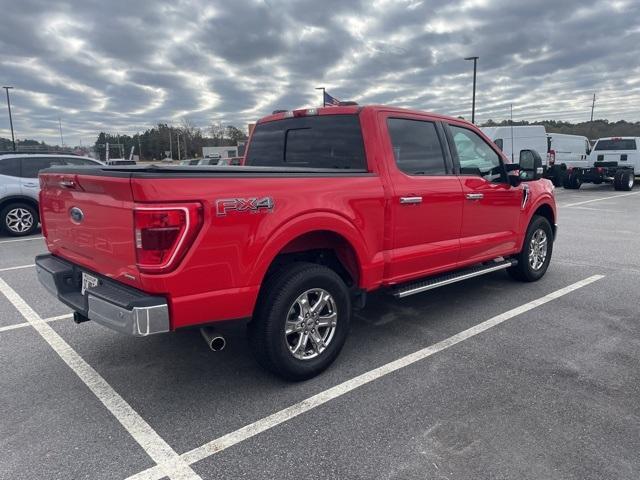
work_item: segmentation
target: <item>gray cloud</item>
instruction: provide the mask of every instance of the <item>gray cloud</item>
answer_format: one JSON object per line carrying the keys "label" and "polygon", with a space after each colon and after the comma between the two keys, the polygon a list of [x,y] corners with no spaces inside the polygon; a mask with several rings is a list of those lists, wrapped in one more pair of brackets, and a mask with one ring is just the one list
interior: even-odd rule
{"label": "gray cloud", "polygon": [[[314,87],[325,86],[336,97],[366,103],[386,103],[468,117],[470,108],[471,64],[462,58],[479,54],[477,113],[479,120],[506,118],[512,102],[515,117],[529,120],[547,118],[580,121],[588,118],[592,92],[598,92],[596,114],[598,118],[640,120],[640,26],[640,3],[634,0],[541,0],[521,3],[508,0],[459,0],[445,1],[395,0],[352,1],[340,0],[180,0],[176,1],[86,0],[0,0],[3,16],[0,32],[0,82],[15,86],[12,93],[16,132],[19,138],[32,137],[56,142],[59,116],[68,143],[91,142],[99,130],[133,133],[161,121],[178,123],[185,117],[204,128],[213,121],[243,125],[277,108],[296,108],[318,104],[320,96]],[[7,116],[0,111],[0,136],[9,136]]]}

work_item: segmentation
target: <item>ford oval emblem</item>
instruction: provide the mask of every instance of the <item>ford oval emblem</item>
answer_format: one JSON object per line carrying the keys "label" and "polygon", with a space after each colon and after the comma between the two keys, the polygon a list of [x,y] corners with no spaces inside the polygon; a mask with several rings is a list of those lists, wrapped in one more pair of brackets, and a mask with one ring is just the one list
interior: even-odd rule
{"label": "ford oval emblem", "polygon": [[76,207],[72,207],[69,212],[70,217],[72,222],[76,224],[80,224],[83,220],[84,218],[84,214],[82,210],[80,208]]}

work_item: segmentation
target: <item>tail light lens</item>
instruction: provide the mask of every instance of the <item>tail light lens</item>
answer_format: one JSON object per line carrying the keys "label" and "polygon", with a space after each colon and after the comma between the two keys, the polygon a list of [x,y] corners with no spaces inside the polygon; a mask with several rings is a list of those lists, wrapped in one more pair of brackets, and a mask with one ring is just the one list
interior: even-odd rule
{"label": "tail light lens", "polygon": [[175,268],[195,239],[202,226],[203,218],[202,206],[198,203],[190,203],[158,207],[137,205],[134,210],[134,228],[136,255],[138,268],[141,272],[152,273],[166,272]]}
{"label": "tail light lens", "polygon": [[555,164],[556,157],[556,153],[555,150],[551,149],[553,150],[549,150],[548,155],[548,163],[551,165]]}

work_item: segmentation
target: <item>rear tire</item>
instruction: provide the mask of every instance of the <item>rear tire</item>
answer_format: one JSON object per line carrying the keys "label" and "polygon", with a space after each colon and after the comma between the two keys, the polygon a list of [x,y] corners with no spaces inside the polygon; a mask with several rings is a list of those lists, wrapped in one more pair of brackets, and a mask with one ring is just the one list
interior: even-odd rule
{"label": "rear tire", "polygon": [[620,191],[630,191],[633,189],[635,182],[635,177],[633,172],[627,171],[621,171],[617,172],[614,178],[614,189]]}
{"label": "rear tire", "polygon": [[567,174],[563,182],[564,189],[579,189],[582,184],[582,179],[580,174],[575,172],[570,172],[572,173]]}
{"label": "rear tire", "polygon": [[[259,364],[271,372],[287,380],[298,381],[311,378],[322,372],[336,359],[342,348],[349,330],[351,310],[349,292],[343,280],[337,273],[325,266],[303,262],[297,262],[285,266],[279,271],[267,278],[256,307],[254,316],[248,328],[250,346]],[[325,302],[320,306],[320,298]]]}
{"label": "rear tire", "polygon": [[31,235],[36,231],[39,221],[39,215],[37,209],[30,205],[25,203],[12,203],[3,208],[0,212],[0,219],[2,223],[2,230],[11,236],[16,237]]}
{"label": "rear tire", "polygon": [[548,268],[552,256],[554,239],[552,228],[548,220],[544,217],[536,215],[532,219],[526,233],[522,250],[516,257],[518,263],[516,266],[508,268],[507,271],[514,279],[525,282],[533,282],[538,280],[544,276]]}

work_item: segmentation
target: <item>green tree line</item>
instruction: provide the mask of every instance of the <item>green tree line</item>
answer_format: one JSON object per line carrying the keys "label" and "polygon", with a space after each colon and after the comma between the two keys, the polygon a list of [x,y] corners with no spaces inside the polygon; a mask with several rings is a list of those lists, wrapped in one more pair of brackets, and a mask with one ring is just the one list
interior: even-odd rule
{"label": "green tree line", "polygon": [[160,160],[166,157],[165,152],[171,151],[172,158],[177,159],[194,158],[202,156],[202,147],[209,146],[235,146],[239,142],[246,141],[247,137],[243,131],[232,125],[224,126],[214,124],[205,131],[184,120],[181,125],[177,127],[162,123],[141,133],[133,135],[121,135],[103,132],[99,134],[95,142],[94,147],[96,154],[100,159],[104,160],[106,156],[106,144],[109,144],[109,158],[128,157],[132,147],[134,148],[134,154],[140,155],[140,160]]}

